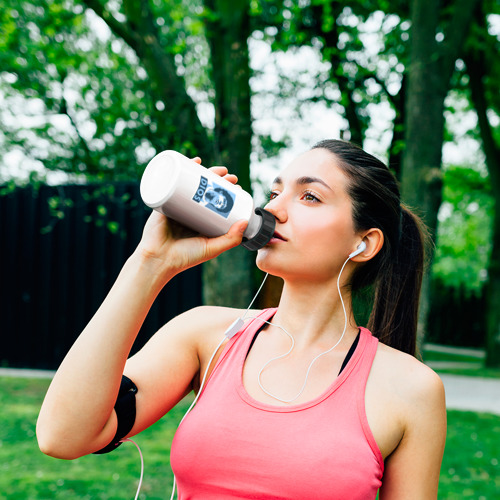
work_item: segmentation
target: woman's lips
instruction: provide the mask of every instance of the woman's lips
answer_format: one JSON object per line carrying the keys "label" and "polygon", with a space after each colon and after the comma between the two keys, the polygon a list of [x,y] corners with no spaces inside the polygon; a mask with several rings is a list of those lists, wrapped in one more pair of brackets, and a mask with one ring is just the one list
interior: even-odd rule
{"label": "woman's lips", "polygon": [[273,236],[270,241],[270,243],[273,243],[281,241],[287,241],[280,233],[276,232],[273,235]]}

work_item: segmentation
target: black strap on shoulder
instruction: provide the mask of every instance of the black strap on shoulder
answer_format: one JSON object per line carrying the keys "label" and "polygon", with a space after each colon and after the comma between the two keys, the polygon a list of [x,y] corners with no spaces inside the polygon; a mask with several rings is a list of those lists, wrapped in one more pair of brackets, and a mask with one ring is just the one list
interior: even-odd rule
{"label": "black strap on shoulder", "polygon": [[93,453],[100,454],[108,453],[112,451],[122,444],[120,440],[130,432],[135,422],[136,414],[135,394],[137,393],[137,388],[133,381],[123,375],[122,378],[118,395],[117,400],[114,407],[118,420],[116,433],[112,441],[105,447]]}
{"label": "black strap on shoulder", "polygon": [[359,342],[360,336],[360,330],[358,330],[358,333],[346,356],[344,360],[338,375],[342,372],[347,365],[349,361],[354,353],[357,346]]}

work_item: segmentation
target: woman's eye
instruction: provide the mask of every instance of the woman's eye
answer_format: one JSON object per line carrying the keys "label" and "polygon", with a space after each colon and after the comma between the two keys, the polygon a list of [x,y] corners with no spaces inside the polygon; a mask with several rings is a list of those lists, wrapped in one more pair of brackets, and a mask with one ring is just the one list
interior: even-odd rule
{"label": "woman's eye", "polygon": [[278,196],[278,193],[274,191],[270,191],[268,195],[268,199],[271,200],[272,200]]}
{"label": "woman's eye", "polygon": [[314,194],[307,192],[305,194],[304,192],[303,199],[306,201],[315,202],[319,202],[319,200]]}

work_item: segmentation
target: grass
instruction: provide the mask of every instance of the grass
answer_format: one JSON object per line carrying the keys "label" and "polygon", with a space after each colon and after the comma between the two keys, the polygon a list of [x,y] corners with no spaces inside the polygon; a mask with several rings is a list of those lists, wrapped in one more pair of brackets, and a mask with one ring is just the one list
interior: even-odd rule
{"label": "grass", "polygon": [[452,353],[440,352],[428,349],[424,351],[425,361],[434,361],[457,362],[461,362],[474,364],[482,364],[484,363],[483,359],[465,354]]}
{"label": "grass", "polygon": [[[111,454],[98,456],[92,455],[72,461],[63,461],[44,456],[38,449],[35,436],[35,424],[40,405],[48,385],[48,380],[12,378],[0,378],[0,416],[2,423],[0,427],[0,500],[46,500],[50,499],[75,500],[117,500],[134,498],[140,472],[140,459],[134,444],[126,443]],[[491,500],[500,498],[500,416],[468,412],[450,411],[448,415],[449,425],[447,443],[441,477],[439,499],[458,499]],[[177,424],[186,408],[186,404],[182,404],[169,415],[137,437],[145,458],[145,476],[140,498],[151,500],[168,499],[171,491],[172,477],[168,460],[171,441]]]}
{"label": "grass", "polygon": [[478,500],[495,500],[500,498],[500,416],[488,414],[480,414],[472,412],[448,411],[448,430],[446,447],[441,472],[439,494],[439,500],[473,499]]}
{"label": "grass", "polygon": [[[44,379],[0,378],[0,417],[2,424],[0,428],[0,500],[45,500],[57,498],[63,500],[114,500],[134,498],[140,474],[140,456],[133,443],[125,443],[112,453],[105,455],[92,455],[71,461],[60,460],[45,456],[38,449],[35,434],[36,418],[49,381]],[[186,409],[180,405],[166,418],[140,435],[137,440],[145,457],[145,476],[140,498],[155,500],[170,498],[172,478],[168,460],[171,442],[178,422]]]}
{"label": "grass", "polygon": [[436,351],[429,347],[424,350],[423,354],[424,362],[430,365],[435,371],[439,373],[461,375],[476,377],[495,378],[500,378],[500,368],[488,368],[484,366],[484,359],[469,355],[466,350],[464,355],[458,351],[451,353]]}

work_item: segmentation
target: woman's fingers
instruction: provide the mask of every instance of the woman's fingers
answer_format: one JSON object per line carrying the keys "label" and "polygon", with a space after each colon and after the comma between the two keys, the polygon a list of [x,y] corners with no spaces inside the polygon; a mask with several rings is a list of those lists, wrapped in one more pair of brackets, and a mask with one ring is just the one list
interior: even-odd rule
{"label": "woman's fingers", "polygon": [[226,180],[233,184],[237,184],[238,180],[238,178],[235,174],[231,174],[229,173],[227,168],[223,166],[214,166],[209,169],[210,170],[214,173],[222,177]]}
{"label": "woman's fingers", "polygon": [[[209,168],[211,171],[233,184],[237,184],[238,180],[237,176],[229,173],[227,167],[223,166],[214,166]],[[191,159],[201,165],[201,161],[202,161],[200,157],[195,157]]]}
{"label": "woman's fingers", "polygon": [[215,257],[219,255],[223,252],[239,245],[242,241],[244,232],[248,224],[247,220],[240,220],[233,224],[227,233],[221,236],[207,239],[206,242],[206,253],[205,257],[207,260]]}

